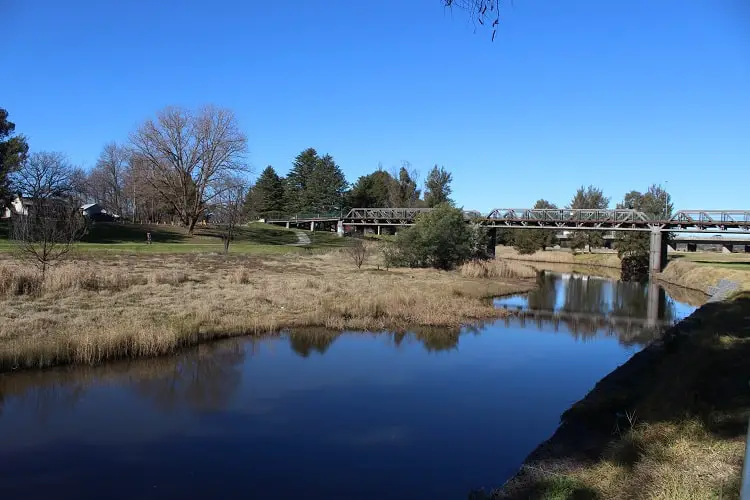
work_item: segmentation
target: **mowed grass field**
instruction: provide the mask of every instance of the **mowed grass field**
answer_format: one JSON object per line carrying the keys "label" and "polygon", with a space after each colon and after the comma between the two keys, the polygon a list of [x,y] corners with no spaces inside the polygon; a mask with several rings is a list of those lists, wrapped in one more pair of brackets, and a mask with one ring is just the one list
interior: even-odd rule
{"label": "mowed grass field", "polygon": [[[223,252],[223,245],[219,228],[199,225],[191,236],[183,227],[163,224],[98,223],[91,226],[80,242],[75,245],[74,253],[85,254],[95,252],[104,252],[114,254],[132,254],[219,253]],[[346,246],[349,241],[330,231],[306,232],[311,241],[310,245],[296,246],[298,240],[297,231],[261,223],[250,223],[236,228],[236,233],[228,251],[233,254],[284,254],[304,253],[316,249],[334,248]],[[16,248],[15,244],[8,239],[9,229],[7,221],[1,221],[0,226],[0,252],[13,252]],[[147,235],[150,231],[153,243],[147,244]]]}

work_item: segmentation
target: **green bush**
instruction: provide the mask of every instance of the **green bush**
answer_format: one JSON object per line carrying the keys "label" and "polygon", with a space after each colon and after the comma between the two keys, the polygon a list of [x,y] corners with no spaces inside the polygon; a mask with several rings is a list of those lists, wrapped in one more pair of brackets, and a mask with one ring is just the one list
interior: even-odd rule
{"label": "green bush", "polygon": [[462,210],[443,203],[430,212],[420,215],[412,227],[399,232],[395,240],[386,247],[383,255],[386,267],[432,267],[440,269],[452,269],[470,259],[487,257],[487,236],[486,229],[480,226],[467,224]]}

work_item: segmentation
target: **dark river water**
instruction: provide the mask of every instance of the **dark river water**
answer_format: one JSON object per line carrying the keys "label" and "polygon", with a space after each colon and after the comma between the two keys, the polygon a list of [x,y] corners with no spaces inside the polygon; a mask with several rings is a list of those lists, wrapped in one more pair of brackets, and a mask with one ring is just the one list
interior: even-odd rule
{"label": "dark river water", "polygon": [[261,340],[239,339],[204,345],[171,357],[112,364],[95,368],[60,369],[0,375],[0,498],[89,498],[428,499],[465,499],[471,489],[498,487],[515,472],[527,454],[555,431],[561,413],[582,397],[602,378],[652,340],[663,326],[689,314],[695,309],[656,286],[626,284],[601,278],[547,273],[539,277],[540,289],[529,295],[496,300],[498,307],[521,308],[521,316],[455,331],[421,330],[401,335],[309,332]]}

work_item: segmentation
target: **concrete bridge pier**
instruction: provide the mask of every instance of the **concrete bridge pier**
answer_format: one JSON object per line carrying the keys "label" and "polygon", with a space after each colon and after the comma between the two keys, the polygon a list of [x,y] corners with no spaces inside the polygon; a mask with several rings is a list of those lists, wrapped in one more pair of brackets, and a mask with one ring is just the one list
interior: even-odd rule
{"label": "concrete bridge pier", "polygon": [[339,237],[343,237],[344,235],[344,227],[343,220],[339,220],[337,223],[337,234]]}
{"label": "concrete bridge pier", "polygon": [[732,253],[733,251],[733,245],[729,243],[727,243],[722,246],[722,253]]}
{"label": "concrete bridge pier", "polygon": [[667,261],[667,239],[663,234],[661,230],[657,228],[652,228],[650,238],[649,273],[658,273],[662,271],[666,265]]}
{"label": "concrete bridge pier", "polygon": [[377,225],[377,235],[380,236],[381,234],[381,226],[379,225]]}
{"label": "concrete bridge pier", "polygon": [[695,243],[687,243],[687,251],[690,252],[696,252],[697,250],[697,244]]}
{"label": "concrete bridge pier", "polygon": [[286,229],[290,229],[290,223],[288,220],[286,223]]}
{"label": "concrete bridge pier", "polygon": [[311,221],[310,224],[310,231],[313,232],[315,231],[315,221]]}

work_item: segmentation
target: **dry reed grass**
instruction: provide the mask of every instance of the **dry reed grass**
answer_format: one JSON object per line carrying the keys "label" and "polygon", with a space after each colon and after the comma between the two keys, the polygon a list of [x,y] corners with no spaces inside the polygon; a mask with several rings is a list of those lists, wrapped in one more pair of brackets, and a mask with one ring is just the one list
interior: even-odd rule
{"label": "dry reed grass", "polygon": [[663,272],[658,275],[659,279],[669,283],[701,291],[705,293],[709,293],[709,288],[717,285],[720,280],[729,280],[739,283],[742,290],[750,290],[750,271],[717,266],[702,265],[683,259],[676,259],[669,262]]}
{"label": "dry reed grass", "polygon": [[465,277],[486,279],[499,278],[522,279],[532,279],[536,277],[537,272],[533,267],[509,261],[497,260],[490,260],[488,261],[473,261],[462,265],[459,269],[460,274]]}
{"label": "dry reed grass", "polygon": [[0,262],[0,278],[2,310],[0,328],[0,371],[17,367],[28,368],[73,363],[94,364],[118,358],[168,354],[181,347],[220,337],[274,332],[281,329],[313,326],[335,329],[377,330],[401,330],[414,325],[453,326],[507,314],[494,308],[487,298],[533,289],[534,281],[515,279],[490,280],[463,276],[459,273],[422,269],[380,270],[366,264],[358,272],[351,262],[334,253],[308,256],[290,255],[263,258],[246,256],[228,257],[206,255],[126,256],[81,260],[51,270],[38,292],[26,293],[26,284],[32,274],[9,261]]}
{"label": "dry reed grass", "polygon": [[499,246],[495,248],[497,258],[522,261],[527,262],[535,262],[557,264],[582,265],[593,266],[611,267],[620,269],[621,263],[616,253],[612,252],[578,253],[573,253],[567,250],[551,251],[540,251],[526,255],[518,253],[513,247]]}

